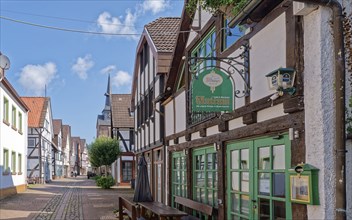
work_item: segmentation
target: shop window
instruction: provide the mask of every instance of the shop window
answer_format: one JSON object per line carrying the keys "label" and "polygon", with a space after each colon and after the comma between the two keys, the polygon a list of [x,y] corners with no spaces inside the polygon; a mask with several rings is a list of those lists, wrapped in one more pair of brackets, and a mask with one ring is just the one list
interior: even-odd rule
{"label": "shop window", "polygon": [[229,21],[225,16],[224,21],[224,25],[222,33],[223,37],[222,50],[224,51],[236,42],[242,37],[244,36],[247,29],[247,26],[245,25],[236,25],[235,27],[231,28],[228,26]]}
{"label": "shop window", "polygon": [[174,202],[174,198],[175,196],[186,197],[187,199],[187,168],[186,155],[182,152],[176,152],[172,154],[172,189],[171,194],[172,192],[172,199],[171,203],[173,207],[175,206]]}
{"label": "shop window", "polygon": [[[217,158],[217,154],[213,147],[208,147],[204,148],[193,150],[193,199],[199,202],[207,204],[218,208],[218,179],[217,164],[218,166]],[[195,213],[196,217],[203,218],[202,213]]]}

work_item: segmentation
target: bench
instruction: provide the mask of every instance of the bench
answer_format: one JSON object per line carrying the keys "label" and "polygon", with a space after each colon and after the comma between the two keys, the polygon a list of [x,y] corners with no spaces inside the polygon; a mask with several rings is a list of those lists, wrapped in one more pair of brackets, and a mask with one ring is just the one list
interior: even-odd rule
{"label": "bench", "polygon": [[123,220],[123,216],[126,215],[132,220],[136,220],[137,218],[137,207],[135,203],[128,199],[121,197],[119,197],[119,220]]}
{"label": "bench", "polygon": [[[213,214],[214,210],[214,209],[212,206],[195,201],[187,198],[176,196],[175,197],[175,204],[176,202],[179,206],[187,207],[191,209],[202,213],[205,214],[206,218],[204,219],[210,220]],[[187,217],[183,219],[197,219],[194,217],[187,216]]]}

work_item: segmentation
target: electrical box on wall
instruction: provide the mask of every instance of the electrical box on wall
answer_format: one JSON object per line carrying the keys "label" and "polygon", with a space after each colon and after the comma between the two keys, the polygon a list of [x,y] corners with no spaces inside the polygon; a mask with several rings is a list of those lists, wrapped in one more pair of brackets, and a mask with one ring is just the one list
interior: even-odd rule
{"label": "electrical box on wall", "polygon": [[307,15],[318,8],[319,6],[317,5],[305,3],[299,2],[295,2],[294,0],[293,5],[293,14],[297,16],[303,16]]}

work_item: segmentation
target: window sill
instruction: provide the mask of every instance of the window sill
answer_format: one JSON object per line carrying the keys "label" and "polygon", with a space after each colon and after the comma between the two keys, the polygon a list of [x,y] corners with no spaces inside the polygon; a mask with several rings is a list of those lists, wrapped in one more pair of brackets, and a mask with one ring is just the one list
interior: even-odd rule
{"label": "window sill", "polygon": [[17,131],[17,128],[12,126],[10,127],[15,131]]}
{"label": "window sill", "polygon": [[16,173],[19,175],[20,175],[24,174],[21,172]]}
{"label": "window sill", "polygon": [[19,130],[18,133],[21,135],[23,135],[23,132]]}
{"label": "window sill", "polygon": [[6,124],[8,126],[10,126],[10,123],[6,120],[4,118],[3,123]]}
{"label": "window sill", "polygon": [[11,172],[11,175],[17,175],[17,173],[15,172]]}

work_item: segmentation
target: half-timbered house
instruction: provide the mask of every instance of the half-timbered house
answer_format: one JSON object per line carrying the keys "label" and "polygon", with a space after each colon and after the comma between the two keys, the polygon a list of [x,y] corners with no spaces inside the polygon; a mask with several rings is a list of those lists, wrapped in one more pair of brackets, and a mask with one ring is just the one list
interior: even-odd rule
{"label": "half-timbered house", "polygon": [[53,164],[54,176],[54,178],[61,178],[63,175],[63,156],[62,158],[63,152],[62,141],[63,137],[62,124],[62,120],[60,119],[53,119],[54,138],[53,141],[55,145],[56,145],[58,150],[55,152]]}
{"label": "half-timbered house", "polygon": [[[26,190],[26,165],[27,143],[27,124],[28,108],[22,100],[6,77],[0,79],[0,101],[1,105],[0,120],[0,191],[0,199]],[[1,76],[3,76],[3,72],[1,72]],[[4,70],[0,68],[0,71]]]}
{"label": "half-timbered house", "polygon": [[64,177],[69,177],[72,171],[74,170],[71,170],[70,163],[70,150],[72,145],[71,136],[71,127],[68,125],[63,125],[62,131],[63,131],[62,143],[63,161],[63,173]]}
{"label": "half-timbered house", "polygon": [[[249,0],[237,16],[227,16],[222,13],[213,14],[198,8],[192,17],[184,10],[169,72],[160,101],[165,110],[165,136],[168,161],[167,184],[168,204],[174,206],[174,196],[185,197],[215,207],[214,219],[334,219],[351,214],[351,187],[346,191],[346,186],[351,186],[351,179],[347,174],[347,184],[345,173],[345,155],[347,155],[351,167],[351,153],[344,150],[345,143],[351,148],[351,140],[346,142],[344,128],[345,124],[344,117],[345,104],[343,34],[341,27],[342,7],[351,12],[351,1],[263,1]],[[300,177],[308,163],[319,181],[311,185],[306,177]],[[137,135],[144,128],[137,123]],[[346,171],[351,175],[351,168]],[[198,217],[201,213],[194,213]]]}
{"label": "half-timbered house", "polygon": [[164,142],[164,107],[155,101],[163,91],[166,73],[168,72],[176,39],[180,18],[168,17],[160,18],[146,25],[145,26],[137,47],[132,87],[132,99],[131,104],[134,115],[135,131],[135,150],[137,157],[144,154],[148,165],[148,170],[149,178],[152,194],[155,200],[161,202],[165,202],[166,198],[164,180],[166,173],[165,165],[166,161],[166,154]]}
{"label": "half-timbered house", "polygon": [[35,179],[37,183],[42,183],[47,182],[52,180],[52,175],[54,174],[53,163],[53,152],[58,150],[56,146],[52,141],[54,136],[52,120],[52,112],[50,98],[46,97],[21,97],[24,102],[29,108],[28,119],[28,141],[27,164],[27,177],[30,179]]}

